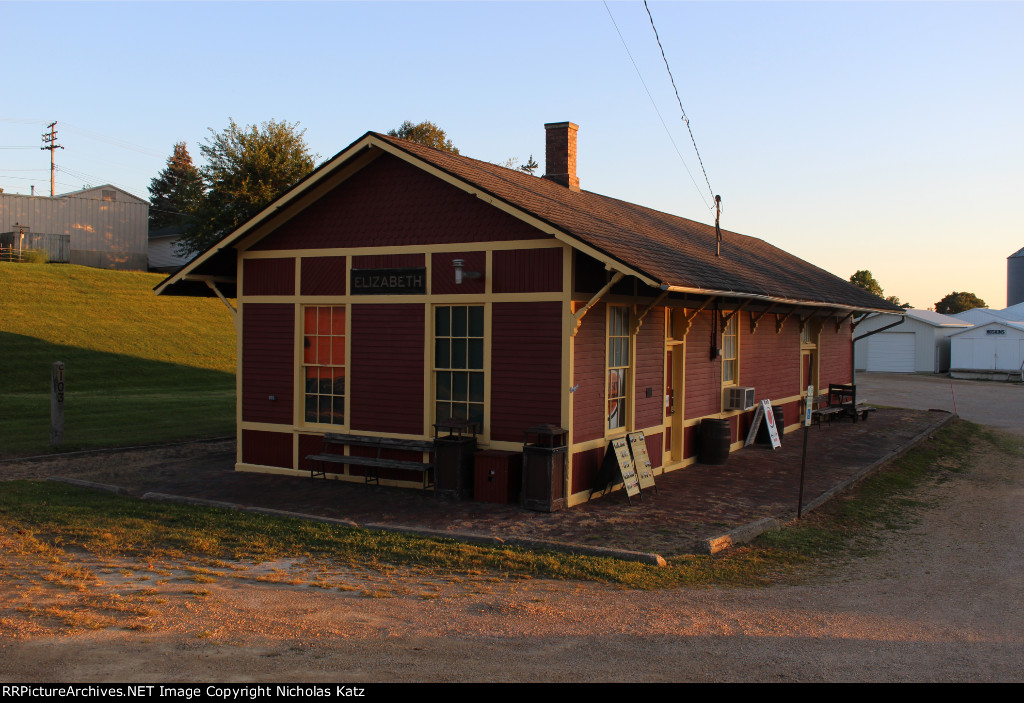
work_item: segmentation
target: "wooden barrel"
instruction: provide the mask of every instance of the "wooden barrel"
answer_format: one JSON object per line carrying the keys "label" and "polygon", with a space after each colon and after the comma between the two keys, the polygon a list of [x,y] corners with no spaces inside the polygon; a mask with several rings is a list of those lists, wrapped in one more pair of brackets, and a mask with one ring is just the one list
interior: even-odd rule
{"label": "wooden barrel", "polygon": [[701,463],[713,465],[720,465],[725,463],[729,455],[729,449],[731,442],[731,434],[730,423],[728,419],[703,419],[700,425],[698,451],[698,459]]}

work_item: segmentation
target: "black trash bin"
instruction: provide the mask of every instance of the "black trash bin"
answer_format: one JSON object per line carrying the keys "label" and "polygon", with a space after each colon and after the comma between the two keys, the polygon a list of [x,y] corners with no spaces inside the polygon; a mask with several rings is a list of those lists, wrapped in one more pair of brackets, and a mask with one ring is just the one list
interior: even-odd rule
{"label": "black trash bin", "polygon": [[544,424],[527,429],[523,452],[523,480],[521,496],[522,506],[527,509],[548,512],[563,510],[566,506],[565,489],[567,446],[567,430],[550,424]]}
{"label": "black trash bin", "polygon": [[466,420],[453,418],[433,425],[434,429],[434,450],[435,492],[439,497],[464,500],[473,498],[474,455],[477,447],[477,424]]}
{"label": "black trash bin", "polygon": [[725,464],[730,452],[731,438],[731,428],[729,419],[712,419],[706,418],[701,421],[699,428],[698,459],[701,464],[718,465]]}

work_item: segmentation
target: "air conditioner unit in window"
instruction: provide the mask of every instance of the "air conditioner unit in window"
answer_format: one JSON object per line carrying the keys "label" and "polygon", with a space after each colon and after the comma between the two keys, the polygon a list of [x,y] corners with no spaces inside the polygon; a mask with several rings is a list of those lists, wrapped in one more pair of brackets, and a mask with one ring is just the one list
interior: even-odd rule
{"label": "air conditioner unit in window", "polygon": [[751,387],[730,387],[725,389],[725,409],[730,410],[745,410],[754,407],[755,403],[755,388]]}

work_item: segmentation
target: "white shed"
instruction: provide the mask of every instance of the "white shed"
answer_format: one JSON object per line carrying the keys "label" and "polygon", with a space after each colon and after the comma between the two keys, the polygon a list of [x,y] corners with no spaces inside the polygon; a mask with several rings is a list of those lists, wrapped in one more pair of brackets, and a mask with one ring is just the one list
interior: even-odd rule
{"label": "white shed", "polygon": [[950,367],[950,335],[971,327],[971,323],[927,310],[907,309],[903,323],[888,330],[865,336],[899,321],[899,315],[874,314],[859,322],[855,332],[855,366],[856,370],[902,373],[938,373],[947,371]]}
{"label": "white shed", "polygon": [[1022,380],[1021,371],[1024,366],[1024,323],[1006,321],[1000,322],[993,321],[951,335],[952,351],[952,359],[950,373],[954,378],[989,378],[999,380]]}

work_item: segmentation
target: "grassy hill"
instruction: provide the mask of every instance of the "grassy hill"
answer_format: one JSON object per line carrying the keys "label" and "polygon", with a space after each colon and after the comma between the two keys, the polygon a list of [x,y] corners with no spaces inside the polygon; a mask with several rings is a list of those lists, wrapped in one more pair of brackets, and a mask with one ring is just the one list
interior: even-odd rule
{"label": "grassy hill", "polygon": [[49,448],[50,368],[55,360],[66,364],[65,443],[60,449],[151,443],[183,438],[232,434],[234,425],[234,380],[236,337],[231,314],[220,300],[156,296],[151,289],[164,277],[159,274],[102,270],[78,266],[0,263],[0,456],[48,452]]}

